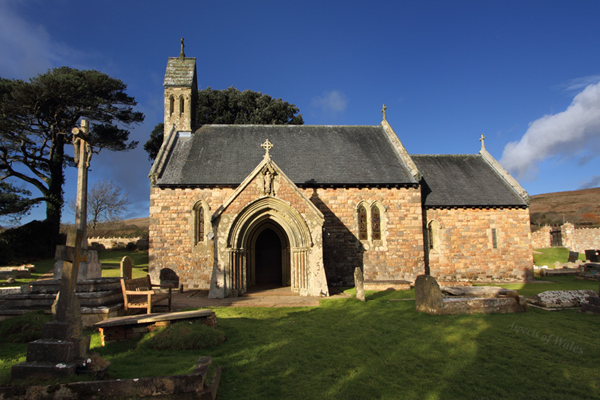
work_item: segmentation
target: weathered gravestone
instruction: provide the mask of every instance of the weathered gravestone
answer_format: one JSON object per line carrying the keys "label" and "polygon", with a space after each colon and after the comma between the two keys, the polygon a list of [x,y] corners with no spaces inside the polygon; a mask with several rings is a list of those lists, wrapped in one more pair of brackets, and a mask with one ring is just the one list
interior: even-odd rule
{"label": "weathered gravestone", "polygon": [[358,266],[356,266],[354,272],[354,276],[356,292],[356,298],[361,301],[365,302],[366,301],[364,289],[364,276],[362,267]]}
{"label": "weathered gravestone", "polygon": [[88,353],[90,338],[82,334],[82,328],[80,304],[76,294],[77,277],[80,261],[87,259],[87,250],[82,249],[82,231],[73,229],[69,233],[66,246],[57,246],[56,257],[63,260],[63,267],[60,291],[56,303],[54,320],[46,324],[43,329],[43,338],[29,343],[25,362],[12,367],[12,379],[19,379],[36,378],[47,379],[73,375],[78,367],[82,366]]}
{"label": "weathered gravestone", "polygon": [[120,264],[120,275],[122,278],[127,280],[132,279],[132,262],[129,256],[124,256],[121,261]]}
{"label": "weathered gravestone", "polygon": [[568,262],[571,263],[575,263],[579,258],[579,254],[578,252],[574,252],[570,251],[569,253]]}

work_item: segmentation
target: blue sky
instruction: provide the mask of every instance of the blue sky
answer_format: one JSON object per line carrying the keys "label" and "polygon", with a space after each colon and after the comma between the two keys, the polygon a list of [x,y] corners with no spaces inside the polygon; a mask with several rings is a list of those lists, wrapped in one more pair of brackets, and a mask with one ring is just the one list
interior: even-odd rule
{"label": "blue sky", "polygon": [[[229,87],[259,91],[298,105],[306,124],[379,125],[382,105],[387,104],[387,119],[410,154],[476,154],[480,148],[479,135],[486,134],[486,149],[514,175],[531,195],[600,186],[600,1],[324,1],[146,1],[0,0],[0,77],[26,79],[63,65],[81,69],[97,69],[125,82],[147,120],[133,130],[131,138],[140,141],[139,149],[125,153],[103,152],[92,160],[90,187],[99,179],[110,179],[127,191],[132,202],[127,218],[148,216],[150,164],[142,147],[153,127],[163,119],[163,78],[168,56],[178,56],[181,36],[185,38],[185,56],[196,57],[199,88],[223,89]],[[75,173],[69,169],[65,191],[67,199],[74,197]],[[44,217],[44,207],[37,208],[28,219]],[[65,211],[63,220],[68,223],[74,217]]]}

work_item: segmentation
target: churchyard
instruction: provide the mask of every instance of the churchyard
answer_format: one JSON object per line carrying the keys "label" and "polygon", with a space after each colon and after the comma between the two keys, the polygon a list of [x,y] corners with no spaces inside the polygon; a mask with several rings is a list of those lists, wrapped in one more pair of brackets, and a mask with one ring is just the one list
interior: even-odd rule
{"label": "churchyard", "polygon": [[[196,348],[198,326],[190,323],[176,340],[156,332],[139,339],[110,343],[101,348],[99,333],[89,329],[84,333],[91,336],[90,350],[110,362],[109,375],[111,379],[190,374],[200,356],[212,356],[214,364],[223,367],[218,393],[219,399],[363,399],[368,398],[447,399],[556,398],[565,399],[600,398],[600,388],[598,316],[570,310],[552,312],[531,308],[526,313],[512,314],[436,316],[415,312],[414,291],[366,292],[366,304],[353,298],[354,290],[348,289],[349,298],[322,300],[320,307],[286,308],[216,308],[220,331],[226,336],[226,341],[216,346]],[[45,317],[35,314],[19,324],[0,321],[0,385],[9,384],[12,366],[25,360],[28,342],[40,336]],[[585,289],[598,290],[598,282],[577,280],[571,276],[553,276],[550,283],[512,284],[503,286],[527,297],[546,290]],[[125,252],[102,252],[103,274],[112,273]],[[144,253],[126,253],[134,258],[134,274],[144,274]],[[159,351],[151,346],[153,336],[162,342]]]}

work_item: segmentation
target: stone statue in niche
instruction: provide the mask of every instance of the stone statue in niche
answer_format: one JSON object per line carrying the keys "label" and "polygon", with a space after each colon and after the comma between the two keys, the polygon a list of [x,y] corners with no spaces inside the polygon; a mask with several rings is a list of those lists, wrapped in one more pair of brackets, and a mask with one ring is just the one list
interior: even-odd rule
{"label": "stone statue in niche", "polygon": [[274,184],[276,173],[272,166],[268,163],[264,168],[262,172],[263,180],[263,194],[268,195],[275,196],[275,189]]}

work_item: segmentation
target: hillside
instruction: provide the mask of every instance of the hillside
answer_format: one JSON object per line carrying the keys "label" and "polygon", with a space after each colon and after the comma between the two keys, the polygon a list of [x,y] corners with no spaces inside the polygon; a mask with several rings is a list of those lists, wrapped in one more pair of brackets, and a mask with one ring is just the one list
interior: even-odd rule
{"label": "hillside", "polygon": [[550,193],[532,196],[530,208],[530,212],[532,224],[540,226],[545,224],[554,225],[562,224],[563,222],[570,222],[580,226],[600,226],[600,188],[593,188],[591,189]]}

